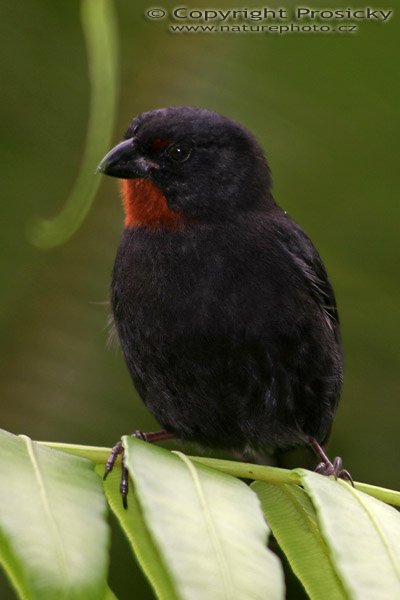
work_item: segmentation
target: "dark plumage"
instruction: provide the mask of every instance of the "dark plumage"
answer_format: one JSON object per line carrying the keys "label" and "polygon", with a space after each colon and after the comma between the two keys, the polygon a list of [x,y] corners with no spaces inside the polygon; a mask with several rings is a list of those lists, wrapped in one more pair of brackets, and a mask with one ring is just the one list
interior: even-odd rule
{"label": "dark plumage", "polygon": [[218,114],[193,107],[174,107],[145,113],[133,120],[123,141],[104,158],[98,170],[125,179],[123,191],[127,222],[116,258],[112,283],[112,307],[117,333],[134,383],[144,402],[163,428],[180,438],[230,450],[285,448],[309,443],[311,438],[322,444],[330,430],[342,385],[342,356],[337,313],[334,294],[322,262],[310,239],[273,200],[269,167],[255,138],[242,126]]}

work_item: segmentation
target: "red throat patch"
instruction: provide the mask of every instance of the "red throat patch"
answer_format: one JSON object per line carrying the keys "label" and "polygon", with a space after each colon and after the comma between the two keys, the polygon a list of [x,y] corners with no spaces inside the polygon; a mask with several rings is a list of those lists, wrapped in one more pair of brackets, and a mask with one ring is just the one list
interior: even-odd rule
{"label": "red throat patch", "polygon": [[151,182],[145,179],[137,178],[139,179],[127,179],[121,180],[121,190],[125,215],[125,227],[129,227],[145,225],[153,227],[158,227],[162,226],[174,229],[182,228],[185,224],[185,220],[181,214],[172,210],[169,208],[165,197],[159,189]]}

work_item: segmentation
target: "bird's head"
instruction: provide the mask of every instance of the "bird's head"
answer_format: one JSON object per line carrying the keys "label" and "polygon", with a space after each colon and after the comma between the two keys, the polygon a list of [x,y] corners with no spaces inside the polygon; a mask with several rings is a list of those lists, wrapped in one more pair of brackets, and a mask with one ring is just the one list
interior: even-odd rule
{"label": "bird's head", "polygon": [[216,113],[203,109],[185,106],[177,106],[143,113],[132,121],[122,141],[111,150],[99,164],[98,171],[124,180],[122,188],[127,219],[127,225],[142,224],[154,219],[154,208],[158,210],[156,222],[162,222],[165,216],[189,220],[215,220],[228,219],[243,211],[255,209],[273,201],[270,193],[271,181],[269,169],[261,148],[253,136],[242,126]]}

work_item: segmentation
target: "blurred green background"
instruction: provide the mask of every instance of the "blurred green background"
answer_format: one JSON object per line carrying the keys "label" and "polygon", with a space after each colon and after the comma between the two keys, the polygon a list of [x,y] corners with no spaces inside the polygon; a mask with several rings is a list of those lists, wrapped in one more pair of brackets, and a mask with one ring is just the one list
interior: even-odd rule
{"label": "blurred green background", "polygon": [[[338,297],[345,351],[345,388],[328,452],[342,455],[354,478],[399,489],[400,345],[399,229],[400,221],[398,146],[399,133],[398,22],[397,15],[388,24],[362,23],[356,35],[326,35],[200,34],[176,35],[166,32],[166,21],[150,22],[142,18],[149,1],[117,0],[116,5],[120,35],[120,99],[114,141],[119,140],[133,115],[165,105],[192,104],[216,110],[243,123],[256,134],[266,150],[274,177],[276,199],[308,232],[324,258]],[[47,253],[36,249],[26,240],[26,222],[33,216],[53,216],[60,210],[76,178],[84,146],[89,102],[86,56],[77,0],[35,1],[2,4],[1,70],[2,164],[1,317],[2,352],[0,364],[1,428],[38,439],[109,446],[123,433],[156,426],[132,388],[120,351],[107,345],[108,294],[110,275],[123,221],[116,181],[104,178],[89,218],[69,243]],[[111,585],[120,600],[153,598],[152,593],[131,560],[123,539],[114,531]],[[6,582],[0,581],[0,598],[14,598]],[[290,587],[288,598],[301,598],[300,590]],[[216,8],[236,8],[225,0],[218,1]],[[209,7],[209,2],[198,2],[193,7]],[[175,3],[163,1],[161,5],[170,9]],[[260,3],[248,2],[247,7],[258,7]]]}

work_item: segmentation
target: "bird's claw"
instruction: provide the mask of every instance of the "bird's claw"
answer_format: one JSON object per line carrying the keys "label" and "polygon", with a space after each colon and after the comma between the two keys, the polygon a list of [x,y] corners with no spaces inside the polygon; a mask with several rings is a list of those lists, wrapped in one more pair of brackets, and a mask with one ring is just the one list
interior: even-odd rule
{"label": "bird's claw", "polygon": [[124,458],[122,458],[122,471],[120,485],[120,492],[122,499],[123,506],[126,510],[128,507],[127,498],[129,487],[129,476],[127,467],[125,465]]}
{"label": "bird's claw", "polygon": [[333,462],[329,461],[323,461],[319,463],[315,469],[315,473],[316,472],[323,475],[329,476],[333,475],[337,479],[342,479],[349,482],[354,488],[353,479],[351,475],[348,470],[342,468],[342,460],[340,457],[336,457]]}
{"label": "bird's claw", "polygon": [[121,453],[123,455],[124,451],[121,440],[120,442],[119,440],[112,448],[106,463],[105,470],[103,477],[103,480],[105,480],[109,474],[111,472],[118,457]]}
{"label": "bird's claw", "polygon": [[[113,469],[119,455],[121,455],[121,465],[122,469],[120,485],[120,493],[122,497],[122,502],[125,509],[128,507],[127,499],[129,486],[129,475],[128,470],[125,464],[124,449],[121,441],[118,441],[112,448],[105,467],[105,471],[103,477],[104,481]],[[164,430],[156,432],[150,432],[148,433],[137,430],[131,435],[146,442],[156,442],[171,438],[172,434]]]}
{"label": "bird's claw", "polygon": [[342,461],[341,457],[337,457],[331,462],[321,446],[314,437],[309,437],[309,443],[314,451],[321,460],[314,471],[320,474],[329,476],[332,475],[337,479],[342,479],[349,482],[354,488],[354,483],[351,474],[347,470],[342,468]]}

